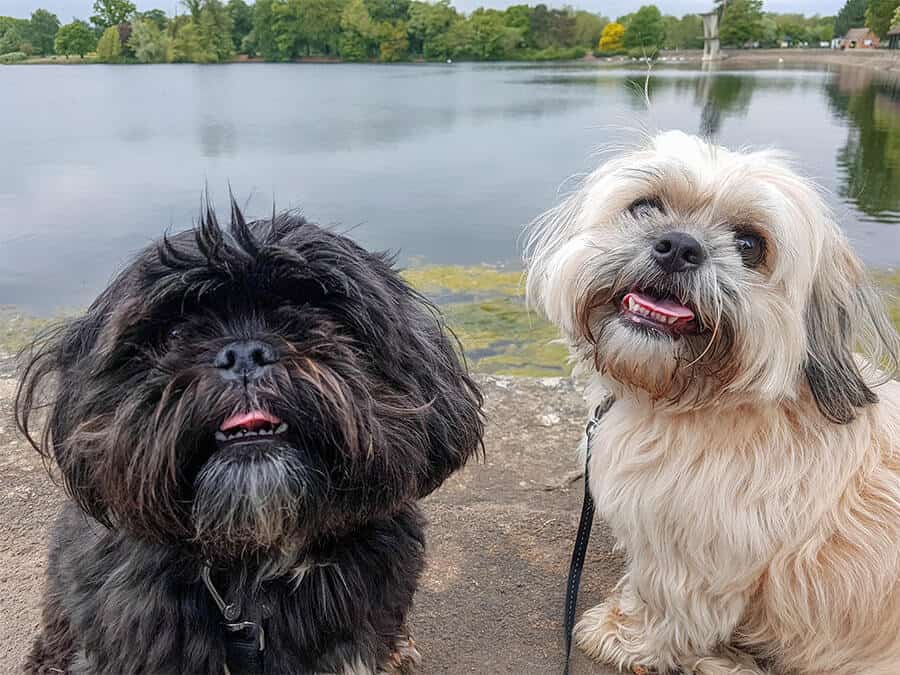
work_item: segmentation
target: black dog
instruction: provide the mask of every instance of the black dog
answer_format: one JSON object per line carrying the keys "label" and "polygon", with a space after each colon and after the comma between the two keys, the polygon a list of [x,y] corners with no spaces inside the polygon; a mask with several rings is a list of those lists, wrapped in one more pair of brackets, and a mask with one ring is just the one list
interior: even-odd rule
{"label": "black dog", "polygon": [[[224,231],[208,208],[198,227],[149,247],[104,291],[85,314],[37,344],[25,371],[16,402],[18,425],[42,454],[56,462],[71,498],[59,518],[52,537],[42,628],[26,664],[27,671],[122,674],[255,672],[356,674],[405,672],[419,659],[405,624],[424,560],[423,518],[415,501],[433,490],[479,448],[482,434],[481,397],[455,352],[456,343],[433,308],[402,281],[385,255],[368,253],[349,240],[289,214],[247,224],[233,203],[231,229]],[[35,418],[43,400],[50,402],[42,436],[34,437]]]}

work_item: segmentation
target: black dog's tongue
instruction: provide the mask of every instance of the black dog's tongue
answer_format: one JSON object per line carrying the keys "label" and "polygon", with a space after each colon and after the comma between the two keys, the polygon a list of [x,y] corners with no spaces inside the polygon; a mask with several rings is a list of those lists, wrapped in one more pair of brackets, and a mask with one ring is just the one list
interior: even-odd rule
{"label": "black dog's tongue", "polygon": [[220,431],[226,433],[238,430],[257,431],[260,429],[268,427],[275,428],[281,423],[281,419],[274,415],[265,411],[259,410],[253,410],[248,412],[236,414],[225,420],[220,427]]}

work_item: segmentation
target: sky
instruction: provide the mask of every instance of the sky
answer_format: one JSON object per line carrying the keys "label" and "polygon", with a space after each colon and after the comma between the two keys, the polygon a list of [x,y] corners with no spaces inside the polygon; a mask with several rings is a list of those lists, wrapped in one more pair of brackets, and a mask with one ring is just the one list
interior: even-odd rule
{"label": "sky", "polygon": [[[656,4],[664,14],[682,15],[686,13],[694,13],[711,9],[713,5],[713,0],[542,0],[551,6],[571,5],[577,8],[601,13],[613,18],[633,11],[643,4]],[[0,14],[27,18],[34,9],[42,7],[56,13],[64,24],[74,18],[88,18],[92,12],[93,0],[0,0]],[[784,12],[798,12],[811,15],[816,13],[824,15],[835,14],[846,0],[764,0],[765,11]],[[452,4],[460,10],[468,12],[480,6],[501,8],[511,4],[538,4],[540,0],[452,0]],[[176,0],[137,0],[138,9],[162,8],[171,16],[179,4]]]}

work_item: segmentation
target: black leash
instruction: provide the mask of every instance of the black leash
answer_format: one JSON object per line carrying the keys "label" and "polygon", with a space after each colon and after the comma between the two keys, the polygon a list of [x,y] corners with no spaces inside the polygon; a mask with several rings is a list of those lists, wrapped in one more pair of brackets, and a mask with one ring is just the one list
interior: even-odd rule
{"label": "black leash", "polygon": [[224,617],[226,663],[223,675],[262,675],[264,670],[263,655],[265,648],[265,633],[260,623],[240,620],[241,608],[238,603],[227,603],[212,583],[209,566],[204,564],[201,570],[201,577],[210,595]]}
{"label": "black leash", "polygon": [[584,495],[581,515],[569,569],[566,592],[564,616],[564,630],[565,658],[563,675],[569,675],[572,639],[576,616],[578,592],[595,512],[595,507],[589,484],[589,468],[593,435],[601,419],[611,407],[615,398],[610,395],[597,406],[592,417],[588,422],[585,430],[586,442],[586,453],[584,477]]}

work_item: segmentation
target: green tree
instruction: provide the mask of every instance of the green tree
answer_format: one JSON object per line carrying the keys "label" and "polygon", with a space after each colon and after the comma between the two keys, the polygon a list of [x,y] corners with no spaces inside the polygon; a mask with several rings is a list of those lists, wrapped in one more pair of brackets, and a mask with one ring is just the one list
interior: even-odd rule
{"label": "green tree", "polygon": [[410,0],[365,0],[367,9],[371,17],[376,23],[401,21],[407,19],[410,5]]}
{"label": "green tree", "polygon": [[157,63],[164,62],[168,59],[170,46],[168,37],[152,20],[143,19],[135,21],[132,25],[132,32],[129,38],[129,46],[133,51],[137,60],[143,63]]}
{"label": "green tree", "polygon": [[759,28],[758,38],[762,46],[769,47],[775,47],[779,45],[779,26],[773,14],[765,14],[760,21]]}
{"label": "green tree", "polygon": [[[11,17],[0,17],[0,54],[22,51],[27,42],[27,34],[29,30],[29,21],[24,19],[19,19]],[[29,43],[27,53],[31,53],[31,48]]]}
{"label": "green tree", "polygon": [[[252,45],[247,45],[251,51],[260,55],[267,60],[276,60],[282,57],[275,39],[274,23],[275,19],[274,0],[256,0],[253,6],[253,18]],[[246,40],[250,41],[250,35]]]}
{"label": "green tree", "polygon": [[242,45],[243,41],[253,28],[253,9],[243,0],[229,0],[227,7],[228,12],[231,18],[232,26],[232,38],[234,50],[238,52],[242,50]]}
{"label": "green tree", "polygon": [[741,47],[761,37],[762,7],[762,0],[731,0],[726,6],[723,13],[720,26],[720,36],[722,43],[728,46]]}
{"label": "green tree", "polygon": [[29,23],[28,36],[33,48],[36,53],[43,55],[52,54],[54,49],[54,43],[56,35],[60,27],[60,22],[56,15],[44,9],[37,9],[31,15],[31,19]]}
{"label": "green tree", "polygon": [[899,5],[897,9],[896,9],[891,22],[892,26],[900,25],[900,7]]}
{"label": "green tree", "polygon": [[679,19],[673,16],[664,16],[665,32],[665,39],[664,44],[667,49],[683,50],[688,49],[702,49],[704,42],[703,38],[704,32],[702,20],[698,14],[688,14]]}
{"label": "green tree", "polygon": [[129,0],[95,0],[93,7],[95,14],[91,16],[91,22],[99,29],[103,29],[126,22],[135,11],[135,5]]}
{"label": "green tree", "polygon": [[185,6],[194,22],[199,22],[201,12],[203,5],[203,0],[181,0],[183,5]]}
{"label": "green tree", "polygon": [[176,62],[209,62],[213,60],[211,56],[203,52],[198,26],[192,16],[178,16],[171,24],[172,31],[167,59]]}
{"label": "green tree", "polygon": [[621,23],[613,22],[604,27],[598,46],[601,52],[610,53],[618,52],[624,50],[624,45],[623,40],[626,28]]}
{"label": "green tree", "polygon": [[332,55],[338,53],[340,38],[340,24],[345,2],[341,0],[281,0],[272,4],[272,30],[278,58],[287,59],[315,54]]}
{"label": "green tree", "polygon": [[507,57],[525,40],[521,30],[507,26],[503,17],[503,13],[495,10],[477,9],[468,20],[470,28],[470,42],[466,51],[479,60],[499,60]]}
{"label": "green tree", "polygon": [[409,9],[409,17],[408,26],[411,51],[422,54],[426,59],[446,59],[452,53],[448,43],[448,35],[453,25],[463,20],[457,13],[448,0],[439,0],[433,4],[425,2],[411,2]]}
{"label": "green tree", "polygon": [[809,31],[805,23],[805,19],[802,15],[796,14],[779,14],[774,16],[778,29],[778,40],[785,41],[794,44],[807,40]]}
{"label": "green tree", "polygon": [[527,40],[531,24],[532,8],[527,5],[520,4],[507,7],[504,13],[504,22],[508,27],[519,29]]}
{"label": "green tree", "polygon": [[533,8],[531,12],[528,31],[524,36],[528,46],[539,49],[546,49],[550,47],[573,47],[575,40],[575,15],[568,10],[548,9],[546,5],[540,4]]}
{"label": "green tree", "polygon": [[116,63],[121,60],[122,50],[122,44],[119,36],[119,32],[116,26],[109,26],[103,33],[97,45],[97,56],[100,61],[107,63]]}
{"label": "green tree", "polygon": [[602,34],[604,27],[609,23],[609,19],[603,16],[584,11],[577,11],[575,14],[575,31],[574,42],[576,46],[585,47],[589,49],[594,49],[598,43]]}
{"label": "green tree", "polygon": [[351,0],[342,13],[340,26],[341,32],[340,52],[342,57],[348,60],[364,60],[370,57],[378,36],[375,25],[363,0]]}
{"label": "green tree", "polygon": [[197,24],[198,37],[200,42],[200,49],[204,62],[222,62],[230,60],[234,54],[234,47],[231,33],[232,29],[232,22],[231,15],[220,0],[203,0]]}
{"label": "green tree", "polygon": [[67,56],[76,54],[83,58],[85,54],[93,50],[97,42],[96,36],[86,22],[79,20],[73,20],[72,22],[61,27],[57,33],[54,45],[55,53]]}
{"label": "green tree", "polygon": [[160,9],[152,9],[147,11],[137,13],[136,18],[141,20],[150,21],[161,31],[165,31],[168,23],[168,19],[164,11]]}
{"label": "green tree", "polygon": [[882,39],[886,38],[887,34],[890,29],[894,13],[900,4],[900,0],[870,0],[865,14],[866,24],[872,31]]}
{"label": "green tree", "polygon": [[834,20],[829,18],[820,22],[813,28],[812,32],[815,40],[822,42],[830,42],[835,37],[834,32]]}
{"label": "green tree", "polygon": [[835,36],[842,37],[846,35],[850,28],[866,26],[866,12],[868,5],[868,0],[848,0],[835,18],[834,27],[834,32]]}
{"label": "green tree", "polygon": [[660,10],[654,5],[642,6],[634,15],[626,28],[623,41],[625,47],[629,49],[644,49],[655,52],[662,46],[665,38],[665,27]]}
{"label": "green tree", "polygon": [[401,61],[406,59],[408,54],[408,37],[407,33],[408,29],[406,23],[402,22],[383,22],[378,25],[379,57],[383,61],[388,62]]}

